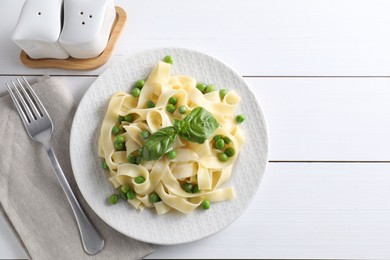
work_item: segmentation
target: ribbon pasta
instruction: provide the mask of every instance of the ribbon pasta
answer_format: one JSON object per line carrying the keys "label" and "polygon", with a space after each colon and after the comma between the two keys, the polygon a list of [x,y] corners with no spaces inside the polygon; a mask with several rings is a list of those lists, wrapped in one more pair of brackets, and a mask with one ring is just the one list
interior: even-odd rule
{"label": "ribbon pasta", "polygon": [[[186,214],[190,213],[200,205],[204,199],[214,202],[234,199],[235,195],[233,187],[221,187],[221,185],[228,181],[232,173],[233,165],[241,148],[245,141],[244,131],[235,123],[234,114],[240,102],[240,98],[232,89],[222,99],[216,91],[204,94],[196,88],[196,81],[193,77],[179,75],[171,77],[171,64],[163,62],[158,62],[147,79],[138,98],[124,92],[115,93],[111,98],[102,124],[99,140],[99,156],[104,159],[109,169],[109,179],[115,188],[119,188],[123,185],[129,186],[136,194],[135,198],[128,199],[128,203],[138,210],[154,207],[159,215],[167,213],[173,209]],[[175,118],[182,120],[185,115],[180,114],[177,109],[172,114],[166,111],[166,107],[171,97],[176,97],[178,106],[185,106],[188,112],[200,106],[207,110],[213,115],[220,125],[211,137],[202,144],[190,142],[179,137],[178,136],[172,147],[178,152],[176,158],[170,159],[165,155],[155,161],[146,161],[138,163],[130,163],[127,159],[129,155],[136,153],[145,144],[145,140],[141,137],[142,130],[147,130],[152,134],[163,127],[172,126]],[[216,134],[226,137],[231,140],[226,146],[234,149],[235,153],[224,163],[217,158],[221,151],[216,149],[213,139]],[[114,144],[115,137],[111,132],[112,128],[119,125],[123,128],[120,134],[124,139],[126,150],[116,151]],[[199,192],[186,192],[182,187],[184,182],[199,186]],[[133,118],[131,122],[122,121],[118,124],[118,116],[125,116],[131,114]],[[156,193],[161,201],[151,203],[148,196],[152,193]],[[142,176],[144,181],[140,184],[135,181],[137,176]],[[152,108],[147,108],[147,101],[151,101],[156,105]]]}

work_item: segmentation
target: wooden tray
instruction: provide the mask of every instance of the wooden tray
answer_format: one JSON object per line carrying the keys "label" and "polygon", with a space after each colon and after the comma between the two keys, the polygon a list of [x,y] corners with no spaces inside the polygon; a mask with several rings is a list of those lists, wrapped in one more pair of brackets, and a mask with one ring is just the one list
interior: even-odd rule
{"label": "wooden tray", "polygon": [[41,59],[33,59],[28,56],[24,51],[21,51],[20,58],[21,62],[25,65],[32,68],[58,68],[70,70],[90,70],[95,69],[105,64],[110,57],[112,53],[114,47],[124,27],[126,20],[126,14],[125,10],[120,7],[116,6],[115,8],[116,12],[116,18],[115,18],[107,45],[104,51],[98,56],[94,58],[84,59],[69,58],[64,60],[47,58]]}

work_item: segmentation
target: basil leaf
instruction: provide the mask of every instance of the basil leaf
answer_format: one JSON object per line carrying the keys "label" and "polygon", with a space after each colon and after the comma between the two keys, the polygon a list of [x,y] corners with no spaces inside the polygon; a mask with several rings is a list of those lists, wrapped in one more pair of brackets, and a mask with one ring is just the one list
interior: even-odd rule
{"label": "basil leaf", "polygon": [[182,128],[183,121],[177,120],[179,119],[174,119],[173,125],[177,132],[180,132],[181,126]]}
{"label": "basil leaf", "polygon": [[178,131],[173,126],[169,126],[161,129],[156,132],[149,137],[146,142],[143,148],[142,153],[142,159],[146,161],[155,160],[159,159],[160,157],[166,153],[173,144],[175,140]]}
{"label": "basil leaf", "polygon": [[179,136],[187,140],[192,142],[203,143],[210,137],[219,126],[218,122],[213,116],[210,112],[201,107],[196,107],[198,108],[193,109],[189,115],[187,115],[181,123],[180,128],[178,132]]}

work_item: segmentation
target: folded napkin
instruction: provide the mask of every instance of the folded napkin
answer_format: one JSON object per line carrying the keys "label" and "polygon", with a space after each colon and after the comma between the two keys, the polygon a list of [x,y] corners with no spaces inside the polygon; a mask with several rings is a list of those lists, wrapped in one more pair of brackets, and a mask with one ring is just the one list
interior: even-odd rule
{"label": "folded napkin", "polygon": [[61,79],[45,77],[32,86],[51,116],[55,128],[51,141],[54,150],[73,191],[87,214],[105,239],[105,247],[98,255],[90,256],[85,253],[82,246],[77,225],[70,206],[54,174],[43,146],[29,138],[9,95],[0,96],[0,131],[1,135],[0,148],[0,200],[1,210],[14,229],[25,249],[31,259],[140,259],[153,251],[155,246],[131,239],[112,229],[98,218],[88,206],[81,195],[77,187],[71,169],[69,150],[69,137],[75,106],[73,99]]}

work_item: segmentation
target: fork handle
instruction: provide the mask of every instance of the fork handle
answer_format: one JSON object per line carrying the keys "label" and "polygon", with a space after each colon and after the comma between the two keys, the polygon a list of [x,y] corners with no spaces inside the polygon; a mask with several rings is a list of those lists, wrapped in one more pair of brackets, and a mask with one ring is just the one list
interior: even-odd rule
{"label": "fork handle", "polygon": [[104,245],[104,240],[90,221],[84,212],[73,193],[67,180],[61,168],[53,149],[49,145],[46,149],[49,158],[53,169],[58,180],[70,204],[77,222],[83,246],[85,252],[91,255],[97,254],[103,249]]}

